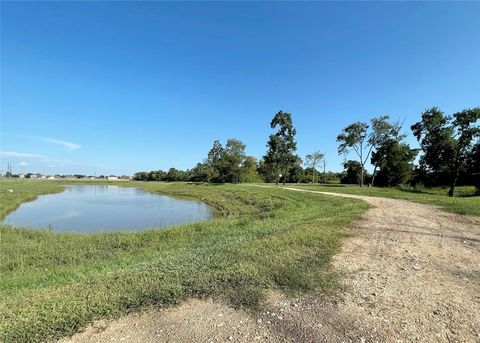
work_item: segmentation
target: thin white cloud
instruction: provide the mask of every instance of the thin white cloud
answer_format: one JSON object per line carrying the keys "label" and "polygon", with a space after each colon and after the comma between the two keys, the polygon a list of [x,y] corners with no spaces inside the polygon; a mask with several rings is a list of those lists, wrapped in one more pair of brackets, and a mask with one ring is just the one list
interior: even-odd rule
{"label": "thin white cloud", "polygon": [[15,152],[7,151],[0,151],[0,157],[20,158],[32,158],[43,159],[47,159],[47,157],[43,155],[38,154],[26,153]]}
{"label": "thin white cloud", "polygon": [[32,164],[24,161],[23,161],[19,163],[18,162],[18,166],[29,166]]}
{"label": "thin white cloud", "polygon": [[45,137],[37,137],[43,141],[54,144],[60,145],[68,149],[69,150],[73,150],[81,148],[82,146],[78,144],[71,142],[61,140],[53,138]]}

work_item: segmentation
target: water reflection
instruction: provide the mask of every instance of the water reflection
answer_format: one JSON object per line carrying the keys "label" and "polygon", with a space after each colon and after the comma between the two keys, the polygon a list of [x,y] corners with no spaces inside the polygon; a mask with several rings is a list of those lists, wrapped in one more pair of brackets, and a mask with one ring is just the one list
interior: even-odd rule
{"label": "water reflection", "polygon": [[40,196],[34,201],[22,204],[17,210],[7,216],[3,222],[9,224],[20,227],[50,228],[55,231],[95,232],[106,231],[135,231],[157,227],[164,227],[213,218],[213,212],[211,208],[200,201],[181,199],[145,192],[138,188],[107,185],[68,185],[64,192]]}

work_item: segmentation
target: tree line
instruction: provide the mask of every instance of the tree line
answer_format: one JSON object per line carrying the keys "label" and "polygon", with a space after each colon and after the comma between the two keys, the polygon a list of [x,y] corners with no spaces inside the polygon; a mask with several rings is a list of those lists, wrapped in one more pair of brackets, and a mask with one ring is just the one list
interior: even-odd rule
{"label": "tree line", "polygon": [[[167,171],[138,172],[133,179],[147,181],[179,181],[229,183],[256,182],[295,183],[338,182],[354,184],[387,187],[404,184],[433,186],[446,185],[450,187],[448,195],[452,196],[456,185],[475,185],[480,192],[480,107],[463,110],[450,116],[445,114],[436,106],[423,112],[419,121],[410,127],[420,145],[420,149],[411,148],[405,141],[406,136],[402,123],[391,121],[388,115],[373,118],[368,122],[355,122],[344,128],[337,137],[338,153],[345,157],[344,171],[340,173],[326,172],[326,155],[317,150],[305,156],[305,162],[296,154],[297,146],[295,137],[296,133],[290,113],[279,111],[273,118],[270,124],[273,133],[268,137],[266,154],[259,160],[246,154],[246,144],[235,138],[228,139],[224,145],[217,139],[204,160],[193,168],[185,171],[171,168]],[[366,171],[366,166],[369,161],[374,168],[371,174]],[[347,155],[357,157],[352,160],[347,160]],[[419,157],[418,164],[413,163]]]}

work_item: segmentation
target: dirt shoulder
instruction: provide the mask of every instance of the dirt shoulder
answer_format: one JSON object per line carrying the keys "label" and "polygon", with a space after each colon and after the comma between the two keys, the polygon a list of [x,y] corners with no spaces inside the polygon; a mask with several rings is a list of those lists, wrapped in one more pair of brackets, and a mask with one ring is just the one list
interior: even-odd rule
{"label": "dirt shoulder", "polygon": [[233,309],[213,300],[190,300],[177,307],[164,310],[153,309],[112,321],[99,322],[61,342],[307,342],[389,342],[393,341],[456,342],[480,342],[480,218],[447,213],[434,206],[393,199],[302,190],[286,189],[361,199],[374,206],[346,230],[352,235],[344,241],[342,251],[334,257],[334,267],[344,274],[345,292],[340,299],[326,299],[310,294],[293,299],[276,293],[270,295],[261,313],[255,314]]}

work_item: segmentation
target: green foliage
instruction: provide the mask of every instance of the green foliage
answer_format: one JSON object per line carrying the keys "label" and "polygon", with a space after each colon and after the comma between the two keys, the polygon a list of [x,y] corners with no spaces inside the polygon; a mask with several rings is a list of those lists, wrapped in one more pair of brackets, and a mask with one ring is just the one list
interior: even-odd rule
{"label": "green foliage", "polygon": [[278,128],[276,133],[270,136],[267,144],[268,150],[264,158],[264,163],[271,166],[267,168],[274,172],[276,185],[279,183],[280,175],[282,175],[284,184],[287,182],[289,173],[291,166],[295,164],[298,158],[294,153],[296,150],[296,144],[295,137],[296,131],[293,125],[291,115],[290,113],[279,111],[272,120],[270,125],[272,129]]}
{"label": "green foliage", "polygon": [[224,162],[223,158],[225,150],[219,140],[215,140],[211,149],[208,153],[208,158],[207,156],[206,164],[212,171],[212,178],[208,181],[219,182],[223,182],[224,177],[222,174],[224,167]]}
{"label": "green foliage", "polygon": [[413,161],[418,151],[410,148],[408,144],[402,143],[396,140],[388,140],[382,144],[376,152],[372,156],[372,162],[378,165],[379,169],[375,179],[375,185],[380,186],[397,186],[408,182],[411,178],[413,170]]}
{"label": "green foliage", "polygon": [[[210,181],[220,183],[228,182],[233,183],[243,182],[244,177],[243,173],[246,172],[246,168],[253,168],[252,163],[255,163],[255,171],[256,169],[256,160],[248,159],[248,165],[244,166],[247,157],[245,151],[246,146],[240,140],[234,139],[228,139],[224,149],[222,145],[219,141],[215,141],[213,146],[208,155],[206,165],[212,169],[212,176]],[[251,178],[255,176],[251,174],[252,170],[249,170]]]}
{"label": "green foliage", "polygon": [[284,182],[295,183],[303,182],[305,177],[305,173],[302,167],[303,160],[302,162],[301,158],[295,155],[290,166],[288,167],[288,171],[285,176],[284,178]]}
{"label": "green foliage", "polygon": [[[356,122],[350,125],[349,125],[343,129],[341,133],[337,137],[337,142],[340,142],[338,149],[339,154],[345,154],[350,150],[348,149],[353,149],[359,156],[362,154],[367,138],[367,131],[369,127],[366,123],[362,122]],[[360,163],[362,164],[363,158]]]}
{"label": "green foliage", "polygon": [[421,121],[420,121],[411,126],[414,135],[420,143],[423,154],[420,158],[420,168],[430,175],[435,183],[443,183],[448,177],[448,166],[449,162],[453,157],[453,129],[448,124],[450,118],[444,115],[436,106],[422,113]]}
{"label": "green foliage", "polygon": [[310,154],[306,155],[306,160],[305,165],[311,170],[312,176],[312,183],[315,183],[315,177],[317,173],[316,169],[318,164],[323,161],[325,164],[325,155],[319,151],[317,150]]}
{"label": "green foliage", "polygon": [[420,168],[426,176],[435,183],[440,184],[448,183],[450,186],[449,196],[453,196],[455,187],[459,176],[462,171],[468,170],[467,162],[475,152],[474,148],[477,141],[480,136],[480,108],[466,109],[460,112],[455,113],[452,117],[447,116],[441,111],[436,106],[422,113],[422,120],[411,126],[411,128],[415,136],[420,143],[423,154],[420,159]]}
{"label": "green foliage", "polygon": [[385,141],[393,139],[402,140],[405,136],[400,134],[401,126],[399,123],[390,124],[389,120],[389,116],[380,116],[371,120],[372,131],[369,137],[369,142],[373,147],[375,149],[382,145]]}
{"label": "green foliage", "polygon": [[133,180],[140,181],[159,181],[164,180],[166,176],[166,172],[165,172],[161,170],[157,170],[157,171],[144,172],[140,172],[136,173],[133,177]]}
{"label": "green foliage", "polygon": [[475,186],[477,190],[476,194],[480,196],[480,139],[473,147],[471,152],[468,157],[465,170],[467,184],[471,184]]}
{"label": "green foliage", "polygon": [[[331,256],[338,251],[343,233],[342,228],[367,209],[367,205],[360,201],[278,189],[233,185],[222,185],[143,182],[122,182],[117,185],[141,187],[148,191],[181,196],[187,195],[200,198],[221,211],[225,216],[213,220],[171,228],[128,233],[74,234],[12,228],[7,226],[0,226],[2,241],[0,272],[0,340],[6,342],[26,342],[49,341],[74,332],[96,319],[114,317],[151,305],[170,306],[190,297],[212,296],[225,299],[234,306],[256,308],[269,290],[334,292],[337,286],[338,276],[330,269]],[[19,199],[31,199],[37,193],[59,191],[60,183],[27,181],[2,182],[2,188],[13,189],[16,197],[2,199],[3,209],[14,207]]]}
{"label": "green foliage", "polygon": [[257,159],[251,156],[247,156],[243,162],[243,163],[240,169],[240,182],[253,183],[255,183],[264,182],[257,171],[258,167]]}
{"label": "green foliage", "polygon": [[[365,165],[369,158],[371,153],[379,149],[381,145],[388,140],[396,139],[400,141],[402,136],[398,135],[401,127],[398,123],[394,124],[389,123],[389,116],[381,116],[376,118],[371,119],[371,128],[370,132],[368,131],[370,127],[367,123],[361,122],[357,122],[350,125],[343,129],[341,133],[337,137],[337,142],[339,142],[338,153],[345,155],[351,150],[355,152],[359,159],[359,162],[361,166],[359,183],[361,187],[365,183],[364,176]],[[374,178],[377,166],[375,163],[374,174]]]}
{"label": "green foliage", "polygon": [[264,160],[266,159],[261,159],[258,163],[257,171],[260,176],[264,182],[269,183],[275,182],[277,181],[278,171],[277,172],[276,167],[273,163],[267,162]]}
{"label": "green foliage", "polygon": [[245,150],[246,146],[240,141],[236,139],[228,139],[226,144],[226,148],[223,156],[224,164],[225,168],[223,174],[224,182],[233,182],[237,183],[241,181],[241,168],[244,162],[246,157]]}
{"label": "green foliage", "polygon": [[344,163],[344,168],[345,170],[340,181],[344,184],[357,184],[361,183],[361,180],[366,172],[363,168],[360,162],[353,160],[349,160]]}
{"label": "green foliage", "polygon": [[[345,155],[351,150],[355,151],[359,159],[360,170],[360,174],[359,183],[362,188],[364,181],[363,173],[364,169],[364,166],[370,154],[372,146],[368,144],[367,135],[367,131],[369,127],[366,123],[362,122],[356,122],[344,128],[341,133],[337,137],[337,142],[339,142],[338,150],[339,154]],[[364,159],[365,152],[365,148],[368,151]],[[347,171],[348,174],[348,168]]]}
{"label": "green foliage", "polygon": [[208,182],[212,177],[212,169],[205,163],[198,163],[191,171],[188,179],[189,181],[198,182]]}
{"label": "green foliage", "polygon": [[204,163],[199,163],[191,170],[182,171],[175,168],[170,168],[168,172],[161,171],[141,172],[135,174],[134,180],[139,181],[163,181],[170,182],[179,181],[208,182],[223,183],[228,182],[232,183],[245,182],[261,182],[262,180],[257,172],[257,163],[255,158],[246,156],[245,151],[245,146],[240,140],[234,139],[228,139],[225,148],[218,140],[214,141],[212,149],[210,150]]}

